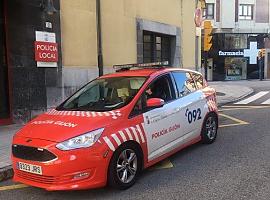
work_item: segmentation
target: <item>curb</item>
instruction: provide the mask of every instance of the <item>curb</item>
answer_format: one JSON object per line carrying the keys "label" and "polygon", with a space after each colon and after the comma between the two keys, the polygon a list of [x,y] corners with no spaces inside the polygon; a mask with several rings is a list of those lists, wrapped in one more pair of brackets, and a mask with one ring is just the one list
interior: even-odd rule
{"label": "curb", "polygon": [[4,181],[8,179],[11,179],[12,178],[14,173],[11,165],[8,166],[0,169],[0,182]]}

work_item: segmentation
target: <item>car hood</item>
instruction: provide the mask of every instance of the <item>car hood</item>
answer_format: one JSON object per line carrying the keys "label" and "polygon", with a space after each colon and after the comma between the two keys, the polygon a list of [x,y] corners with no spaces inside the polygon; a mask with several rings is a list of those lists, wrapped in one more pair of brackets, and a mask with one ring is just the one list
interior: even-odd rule
{"label": "car hood", "polygon": [[39,116],[25,125],[15,136],[47,140],[55,142],[61,142],[66,140],[83,134],[100,128],[103,128],[115,122],[123,117],[120,111],[100,112],[73,111],[60,111],[52,110],[48,112]]}

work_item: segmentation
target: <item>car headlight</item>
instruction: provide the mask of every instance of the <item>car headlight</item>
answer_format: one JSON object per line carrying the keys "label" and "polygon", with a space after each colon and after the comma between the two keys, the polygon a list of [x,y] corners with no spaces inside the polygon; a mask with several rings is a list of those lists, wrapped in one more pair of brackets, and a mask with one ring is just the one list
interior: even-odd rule
{"label": "car headlight", "polygon": [[104,130],[104,128],[100,128],[100,129],[95,130],[87,133],[70,139],[56,145],[56,146],[58,149],[66,151],[67,150],[71,150],[81,148],[86,148],[92,146],[99,138]]}

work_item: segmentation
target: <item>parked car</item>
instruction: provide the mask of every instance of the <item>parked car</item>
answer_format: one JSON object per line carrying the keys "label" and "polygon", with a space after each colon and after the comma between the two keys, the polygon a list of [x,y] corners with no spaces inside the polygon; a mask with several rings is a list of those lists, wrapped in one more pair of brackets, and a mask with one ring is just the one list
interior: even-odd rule
{"label": "parked car", "polygon": [[153,63],[149,64],[136,64],[115,66],[117,72],[102,76],[90,82],[56,108],[48,111],[29,122],[14,136],[12,147],[12,157],[15,181],[49,190],[74,190],[101,187],[107,184],[120,189],[126,189],[134,184],[140,171],[155,164],[165,158],[190,145],[201,141],[208,144],[213,143],[216,139],[218,127],[218,116],[215,90],[209,87],[201,74],[194,71],[167,67],[160,63]]}

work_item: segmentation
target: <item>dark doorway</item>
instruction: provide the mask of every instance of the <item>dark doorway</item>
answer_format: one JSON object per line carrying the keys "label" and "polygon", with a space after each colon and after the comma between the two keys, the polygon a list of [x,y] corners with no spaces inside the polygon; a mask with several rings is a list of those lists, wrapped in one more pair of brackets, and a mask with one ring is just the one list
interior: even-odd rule
{"label": "dark doorway", "polygon": [[9,102],[8,83],[8,69],[6,60],[6,54],[5,35],[5,29],[4,10],[4,1],[1,1],[0,6],[0,124],[2,119],[8,119],[10,116]]}
{"label": "dark doorway", "polygon": [[224,67],[225,63],[224,60],[225,62],[224,58],[214,58],[213,63],[213,81],[221,81],[225,80],[225,71]]}
{"label": "dark doorway", "polygon": [[[248,65],[247,74],[247,79],[259,79],[260,77],[260,73],[258,64],[256,65]],[[264,70],[261,72],[263,73],[262,77],[264,77]]]}

